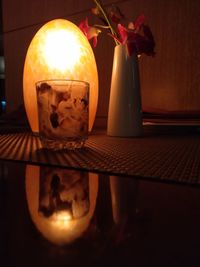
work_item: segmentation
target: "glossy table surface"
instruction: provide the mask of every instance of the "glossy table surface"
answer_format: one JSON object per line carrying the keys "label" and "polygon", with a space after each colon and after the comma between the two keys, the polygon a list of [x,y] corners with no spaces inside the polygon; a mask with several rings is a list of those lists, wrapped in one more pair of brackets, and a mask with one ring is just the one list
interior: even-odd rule
{"label": "glossy table surface", "polygon": [[193,186],[156,181],[142,180],[129,177],[115,176],[55,167],[26,165],[23,163],[0,160],[0,242],[1,246],[0,255],[0,266],[60,266],[148,266],[200,266],[200,190],[199,186]]}

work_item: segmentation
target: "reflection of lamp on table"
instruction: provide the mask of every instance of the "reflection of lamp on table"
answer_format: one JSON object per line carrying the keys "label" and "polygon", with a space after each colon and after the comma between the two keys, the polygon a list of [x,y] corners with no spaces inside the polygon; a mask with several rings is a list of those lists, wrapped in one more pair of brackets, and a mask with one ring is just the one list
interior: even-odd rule
{"label": "reflection of lamp on table", "polygon": [[91,220],[94,214],[98,189],[98,179],[97,175],[89,173],[84,175],[84,177],[81,176],[81,172],[64,169],[41,167],[28,165],[26,169],[26,194],[30,215],[36,227],[46,239],[55,244],[60,245],[70,244],[82,236],[84,232],[88,229]]}

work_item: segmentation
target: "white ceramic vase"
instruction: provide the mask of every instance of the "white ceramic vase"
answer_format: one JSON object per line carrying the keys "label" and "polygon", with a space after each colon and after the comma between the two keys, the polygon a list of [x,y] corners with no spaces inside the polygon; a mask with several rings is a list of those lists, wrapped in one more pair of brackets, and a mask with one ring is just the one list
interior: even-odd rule
{"label": "white ceramic vase", "polygon": [[127,53],[125,45],[119,45],[115,47],[114,55],[112,75],[111,84],[109,106],[108,116],[107,133],[110,136],[129,137],[142,136],[142,112],[141,103],[140,82],[138,60],[136,53],[130,56]]}

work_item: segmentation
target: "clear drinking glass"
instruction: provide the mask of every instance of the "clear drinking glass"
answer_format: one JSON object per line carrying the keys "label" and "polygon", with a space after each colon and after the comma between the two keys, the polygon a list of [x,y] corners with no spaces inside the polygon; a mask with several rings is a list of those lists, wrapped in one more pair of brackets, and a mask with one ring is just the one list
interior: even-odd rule
{"label": "clear drinking glass", "polygon": [[38,109],[39,127],[39,134],[43,147],[55,150],[80,148],[84,145],[85,141],[88,137],[89,104],[89,85],[87,82],[75,80],[44,80],[36,83]]}

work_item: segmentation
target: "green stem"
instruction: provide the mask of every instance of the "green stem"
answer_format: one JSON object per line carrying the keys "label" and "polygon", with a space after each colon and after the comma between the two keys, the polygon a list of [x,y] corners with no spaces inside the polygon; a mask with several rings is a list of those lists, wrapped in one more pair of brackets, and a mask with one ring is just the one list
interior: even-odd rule
{"label": "green stem", "polygon": [[[117,34],[113,28],[109,20],[106,12],[101,4],[98,0],[94,0],[94,1],[98,7],[101,11],[109,27],[112,34],[117,37]],[[116,44],[117,46],[118,44],[118,43],[115,38],[114,40]]]}
{"label": "green stem", "polygon": [[92,25],[97,28],[109,29],[111,27],[102,25],[97,24]]}

